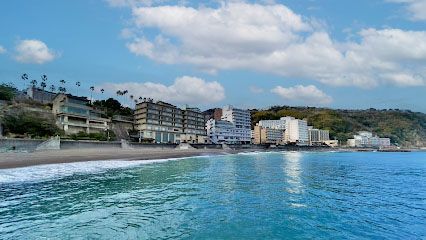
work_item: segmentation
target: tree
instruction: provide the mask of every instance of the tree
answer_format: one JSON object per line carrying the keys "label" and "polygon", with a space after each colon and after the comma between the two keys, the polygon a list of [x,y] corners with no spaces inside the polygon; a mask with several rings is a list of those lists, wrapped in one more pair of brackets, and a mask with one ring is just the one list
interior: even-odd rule
{"label": "tree", "polygon": [[41,100],[42,104],[44,100],[44,91],[47,86],[47,85],[44,81],[40,83],[40,85],[43,91],[42,96],[42,102]]}
{"label": "tree", "polygon": [[[29,79],[28,74],[25,73],[21,75],[21,79],[25,82],[28,80]],[[24,83],[24,89],[26,85],[26,84],[27,83]]]}
{"label": "tree", "polygon": [[12,84],[8,84],[2,83],[4,84],[0,84],[0,100],[2,100],[11,101],[14,97],[17,90]]}
{"label": "tree", "polygon": [[29,135],[35,137],[45,137],[60,134],[60,130],[56,125],[53,117],[45,116],[37,112],[33,112],[25,111],[18,109],[12,109],[7,112],[2,120],[4,127],[6,133],[11,133],[25,135]]}
{"label": "tree", "polygon": [[32,81],[30,82],[34,88],[37,84],[37,80],[33,79],[34,80],[30,80]]}
{"label": "tree", "polygon": [[81,85],[82,84],[78,81],[76,82],[77,90],[77,94],[76,94],[78,97],[78,90]]}
{"label": "tree", "polygon": [[55,86],[53,85],[50,86],[50,91],[53,92],[56,90]]}
{"label": "tree", "polygon": [[90,89],[91,90],[90,103],[94,102],[93,101],[92,97],[93,93],[93,92],[95,89],[95,87],[93,86],[91,86]]}

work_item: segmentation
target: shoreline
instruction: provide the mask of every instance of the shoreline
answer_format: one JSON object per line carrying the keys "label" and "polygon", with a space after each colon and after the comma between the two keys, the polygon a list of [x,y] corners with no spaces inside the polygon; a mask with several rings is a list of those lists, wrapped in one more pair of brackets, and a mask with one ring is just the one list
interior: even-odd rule
{"label": "shoreline", "polygon": [[[258,152],[270,152],[287,151],[284,149],[227,149],[146,149],[129,149],[111,148],[107,149],[95,148],[91,148],[87,149],[79,149],[57,150],[34,152],[10,152],[0,153],[0,169],[6,169],[26,167],[40,165],[67,163],[96,161],[121,160],[125,161],[169,159],[178,158],[182,158],[202,156],[227,155],[232,154]],[[326,152],[330,151],[335,152],[364,152],[366,151],[361,151],[337,148],[338,149],[328,149],[327,151],[316,149],[320,152]]]}
{"label": "shoreline", "polygon": [[18,152],[0,153],[0,169],[5,169],[26,167],[40,165],[66,163],[111,160],[118,160],[118,159],[126,161],[143,160],[153,160],[164,159],[181,158],[202,156],[211,155],[223,155],[234,154],[242,152],[253,152],[255,151],[240,150],[206,149],[190,149],[186,150],[170,149],[161,150],[153,149],[136,150],[132,149],[74,149],[72,150],[57,150],[38,152],[31,152],[27,153],[23,152]]}

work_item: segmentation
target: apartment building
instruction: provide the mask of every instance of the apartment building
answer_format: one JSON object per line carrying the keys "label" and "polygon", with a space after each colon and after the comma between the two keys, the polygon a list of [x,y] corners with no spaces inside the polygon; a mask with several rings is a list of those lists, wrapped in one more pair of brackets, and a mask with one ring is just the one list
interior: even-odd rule
{"label": "apartment building", "polygon": [[240,133],[241,129],[237,129],[234,124],[228,121],[223,120],[219,120],[211,119],[207,121],[206,125],[207,135],[209,139],[210,139],[212,143],[219,144],[225,143],[226,144],[235,144],[240,143]]}
{"label": "apartment building", "polygon": [[86,97],[79,97],[73,96],[69,94],[57,94],[52,101],[52,111],[55,116],[57,125],[64,130],[66,134],[73,134],[81,132],[90,133],[96,133],[103,132],[109,129],[110,119],[106,118],[103,111],[93,108],[88,105],[89,101]]}
{"label": "apartment building", "polygon": [[273,128],[265,127],[260,126],[260,121],[254,128],[254,143],[257,144],[280,144],[283,142],[284,138],[284,130],[282,129]]}
{"label": "apartment building", "polygon": [[286,122],[285,118],[282,118],[278,120],[261,120],[258,122],[258,126],[265,128],[275,129],[284,130],[285,130]]}
{"label": "apartment building", "polygon": [[181,143],[181,136],[183,132],[183,119],[182,110],[171,104],[160,101],[156,102],[150,101],[145,101],[137,104],[134,116],[136,128],[139,132],[142,139],[158,143]]}
{"label": "apartment building", "polygon": [[305,120],[296,119],[292,117],[287,116],[280,119],[285,121],[285,131],[284,138],[286,142],[291,143],[296,143],[300,145],[305,145],[309,144],[309,139],[307,121]]}
{"label": "apartment building", "polygon": [[327,130],[316,129],[310,126],[308,128],[309,141],[309,145],[321,145],[327,143],[325,142],[330,140],[329,135],[329,131]]}
{"label": "apartment building", "polygon": [[182,109],[183,123],[183,133],[181,136],[181,142],[194,143],[207,143],[208,141],[206,130],[206,123],[204,115],[198,108],[193,108],[186,106]]}
{"label": "apartment building", "polygon": [[227,121],[231,123],[235,126],[237,135],[238,142],[242,143],[243,144],[249,144],[251,141],[251,115],[249,111],[235,108],[233,106],[229,105],[222,108],[222,115],[221,120]]}

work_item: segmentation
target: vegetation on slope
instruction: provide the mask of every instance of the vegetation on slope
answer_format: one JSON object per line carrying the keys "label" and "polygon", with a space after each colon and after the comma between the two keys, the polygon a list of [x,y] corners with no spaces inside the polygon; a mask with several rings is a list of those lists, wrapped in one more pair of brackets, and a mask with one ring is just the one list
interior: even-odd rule
{"label": "vegetation on slope", "polygon": [[265,110],[252,110],[252,123],[253,125],[260,120],[267,119],[278,119],[285,116],[290,116],[301,119],[307,119],[309,125],[322,129],[329,130],[331,138],[340,140],[344,143],[348,138],[352,138],[355,133],[362,130],[370,131],[382,137],[390,137],[392,142],[404,146],[426,146],[426,114],[404,110],[393,109],[385,110],[367,109],[369,110],[338,110],[321,108],[307,107],[275,106]]}
{"label": "vegetation on slope", "polygon": [[4,84],[0,84],[0,100],[11,101],[14,97],[16,93],[17,89],[11,84],[7,84],[3,83]]}
{"label": "vegetation on slope", "polygon": [[4,128],[5,134],[10,134],[23,137],[47,137],[61,134],[61,130],[56,126],[53,116],[45,114],[41,112],[24,110],[20,109],[12,108],[4,113],[0,120]]}

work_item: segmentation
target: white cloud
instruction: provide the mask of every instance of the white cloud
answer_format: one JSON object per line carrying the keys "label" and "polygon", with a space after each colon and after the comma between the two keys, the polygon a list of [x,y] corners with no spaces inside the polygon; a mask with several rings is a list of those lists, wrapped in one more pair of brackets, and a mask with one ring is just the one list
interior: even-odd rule
{"label": "white cloud", "polygon": [[[343,86],[375,87],[381,84],[394,84],[400,86],[421,86],[426,84],[426,68],[423,64],[426,60],[426,31],[405,31],[398,29],[365,29],[356,34],[361,41],[336,42],[319,26],[318,21],[312,20],[297,14],[285,6],[280,4],[264,5],[239,2],[224,2],[218,8],[202,7],[196,8],[180,6],[132,7],[133,17],[132,33],[135,34],[126,45],[133,54],[147,57],[156,61],[169,64],[191,64],[205,71],[214,73],[219,70],[234,69],[247,69],[276,74],[286,77],[302,78],[320,81],[325,84]],[[160,33],[153,37],[143,34],[145,29],[156,29]],[[395,76],[402,74],[408,77],[395,79]]]}
{"label": "white cloud", "polygon": [[22,40],[17,43],[16,49],[16,53],[15,58],[18,62],[27,63],[31,63],[42,64],[53,60],[59,55],[53,51],[54,50],[49,49],[45,43],[39,40]]}
{"label": "white cloud", "polygon": [[386,0],[389,2],[400,3],[405,5],[407,11],[410,15],[410,19],[414,21],[426,21],[426,0]]}
{"label": "white cloud", "polygon": [[6,49],[2,46],[0,44],[0,54],[2,54],[6,52]]}
{"label": "white cloud", "polygon": [[332,97],[326,94],[315,86],[313,85],[304,86],[302,85],[295,85],[297,86],[286,88],[281,86],[277,86],[270,91],[278,95],[284,99],[297,102],[304,102],[304,103],[317,105],[318,104],[328,104],[332,102]]}
{"label": "white cloud", "polygon": [[168,86],[162,84],[150,82],[139,83],[135,82],[121,83],[109,83],[105,84],[101,87],[108,91],[115,93],[118,90],[128,90],[130,95],[134,95],[137,99],[139,96],[152,98],[155,100],[160,100],[174,103],[187,104],[205,104],[219,102],[225,98],[225,91],[222,85],[216,81],[208,82],[199,78],[187,76],[182,76],[184,77],[177,78],[172,85]]}

